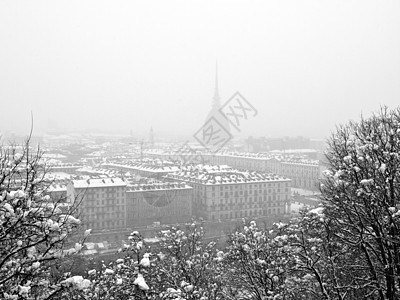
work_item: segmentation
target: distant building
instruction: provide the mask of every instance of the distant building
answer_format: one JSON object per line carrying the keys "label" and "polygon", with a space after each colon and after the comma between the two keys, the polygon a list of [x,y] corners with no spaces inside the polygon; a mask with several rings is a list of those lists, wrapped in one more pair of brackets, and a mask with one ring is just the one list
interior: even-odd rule
{"label": "distant building", "polygon": [[144,161],[143,162],[135,161],[128,164],[114,163],[109,163],[103,164],[104,167],[111,168],[118,171],[123,174],[124,173],[129,172],[133,175],[140,175],[138,176],[160,179],[164,176],[169,173],[178,171],[179,167],[169,164],[165,164],[165,165],[161,162],[157,163]]}
{"label": "distant building", "polygon": [[167,224],[187,222],[192,218],[192,211],[193,188],[184,183],[170,182],[165,183],[143,184],[131,185],[126,192],[127,210],[127,227],[134,227],[148,225],[156,223],[163,224]]}
{"label": "distant building", "polygon": [[49,165],[48,170],[50,172],[61,172],[73,174],[76,174],[78,169],[84,168],[83,167],[83,165],[67,164],[52,164],[54,165]]}
{"label": "distant building", "polygon": [[97,179],[79,180],[72,180],[68,185],[66,191],[69,204],[80,203],[78,214],[83,223],[86,228],[92,228],[94,232],[105,231],[110,231],[119,229],[137,227],[150,225],[155,223],[164,224],[187,222],[191,220],[192,212],[193,188],[181,182],[157,182],[145,184],[135,184],[131,185],[126,181],[119,178],[95,178]]}
{"label": "distant building", "polygon": [[80,203],[78,214],[85,227],[95,230],[108,230],[126,227],[126,191],[127,183],[119,178],[103,178],[99,179],[75,180],[72,180],[67,187],[67,193],[68,201],[76,203]]}
{"label": "distant building", "polygon": [[318,157],[319,152],[317,150],[313,149],[288,149],[286,150],[273,150],[268,152],[274,155],[276,155],[275,154],[283,156],[288,155],[300,157],[306,158],[304,159],[316,160]]}
{"label": "distant building", "polygon": [[216,167],[207,166],[185,167],[179,172],[167,175],[165,179],[184,182],[193,187],[194,191],[193,210],[193,214],[206,220],[218,220],[248,217],[275,216],[289,213],[290,193],[290,179],[281,177],[276,175],[257,172],[248,172]]}
{"label": "distant building", "polygon": [[46,188],[45,193],[45,194],[50,196],[52,202],[59,203],[66,203],[67,201],[67,186],[68,182],[65,180],[55,180]]}
{"label": "distant building", "polygon": [[325,149],[325,142],[322,140],[310,139],[302,136],[292,137],[267,138],[265,137],[253,138],[251,136],[245,140],[247,151],[252,152],[264,152],[274,150],[302,149],[307,149],[311,148],[315,150],[321,151]]}
{"label": "distant building", "polygon": [[[306,189],[319,190],[319,182],[322,177],[322,171],[327,168],[318,160],[307,158],[300,152],[304,152],[309,155],[311,154],[315,155],[315,150],[301,150],[293,150],[293,152],[275,152],[261,153],[239,152],[220,152],[214,153],[198,151],[195,155],[201,158],[202,161],[211,165],[227,165],[237,169],[253,171],[274,173],[288,178],[293,179],[292,186]],[[183,152],[170,152],[155,151],[146,153],[151,157],[156,157],[160,159],[164,159],[190,161],[193,153],[187,154]]]}
{"label": "distant building", "polygon": [[315,162],[304,160],[306,161],[286,161],[284,160],[276,164],[277,168],[277,173],[291,178],[293,183],[293,187],[302,188],[312,190],[319,190],[319,181],[321,177],[322,171],[324,168]]}
{"label": "distant building", "polygon": [[228,165],[232,167],[237,169],[254,171],[265,172],[274,172],[268,169],[268,163],[271,158],[259,153],[237,152],[232,153],[230,152],[218,152],[213,155],[209,155],[207,159],[210,164],[217,165]]}
{"label": "distant building", "polygon": [[246,150],[249,152],[257,153],[258,152],[265,152],[269,150],[269,146],[265,137],[255,138],[254,139],[251,135],[245,142],[246,142]]}

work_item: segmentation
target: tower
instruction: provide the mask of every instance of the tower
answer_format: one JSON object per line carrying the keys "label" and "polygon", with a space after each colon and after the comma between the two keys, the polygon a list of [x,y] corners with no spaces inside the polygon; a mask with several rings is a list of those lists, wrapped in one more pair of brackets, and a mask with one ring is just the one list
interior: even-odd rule
{"label": "tower", "polygon": [[221,106],[221,99],[219,93],[218,71],[218,63],[216,63],[215,85],[214,90],[214,95],[212,99],[213,99],[212,106],[211,110],[206,119],[205,122],[207,122],[213,117],[215,118],[226,131],[230,132],[230,129],[229,122],[219,110],[220,110]]}

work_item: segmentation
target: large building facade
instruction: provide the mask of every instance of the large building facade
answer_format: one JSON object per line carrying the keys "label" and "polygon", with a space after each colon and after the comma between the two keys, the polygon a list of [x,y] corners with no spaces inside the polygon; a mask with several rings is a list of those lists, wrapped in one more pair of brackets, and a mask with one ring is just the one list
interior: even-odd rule
{"label": "large building facade", "polygon": [[96,178],[98,179],[76,180],[72,180],[67,187],[67,193],[68,201],[80,204],[79,205],[79,216],[85,227],[95,230],[109,230],[127,227],[126,226],[126,193],[127,183],[120,178]]}
{"label": "large building facade", "polygon": [[126,228],[130,228],[147,226],[155,223],[164,224],[180,223],[190,221],[192,213],[193,188],[181,182],[158,182],[146,184],[135,184],[131,185],[126,181],[120,178],[95,178],[97,179],[77,180],[72,180],[67,187],[67,199],[70,204],[79,204],[79,209],[78,214],[85,228],[91,228],[94,232],[115,230]]}
{"label": "large building facade", "polygon": [[166,175],[165,179],[184,182],[193,187],[194,191],[193,208],[193,215],[210,221],[248,217],[256,217],[281,215],[289,213],[290,207],[290,186],[291,180],[286,178],[271,174],[256,172],[247,172],[230,169],[222,169],[218,167],[200,166],[183,168],[180,172]]}
{"label": "large building facade", "polygon": [[191,221],[192,213],[193,188],[184,183],[172,182],[167,182],[165,183],[141,184],[133,185],[129,187],[126,194],[127,208],[127,226],[132,227],[155,224],[154,223],[164,224],[181,223]]}

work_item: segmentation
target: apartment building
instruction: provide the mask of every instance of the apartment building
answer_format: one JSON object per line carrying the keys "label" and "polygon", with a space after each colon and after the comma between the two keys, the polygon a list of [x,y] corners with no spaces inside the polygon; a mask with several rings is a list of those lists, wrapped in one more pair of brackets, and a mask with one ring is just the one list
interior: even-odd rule
{"label": "apartment building", "polygon": [[294,187],[314,190],[318,190],[319,186],[319,182],[322,176],[322,171],[325,169],[319,161],[302,157],[302,155],[276,153],[278,154],[268,153],[227,152],[210,153],[198,151],[194,153],[181,152],[183,153],[171,152],[154,151],[148,153],[149,156],[156,157],[160,159],[165,158],[186,161],[191,161],[190,156],[196,155],[201,158],[202,162],[212,165],[228,165],[236,169],[263,172],[268,172],[280,175],[292,179],[292,186]]}
{"label": "apartment building", "polygon": [[95,178],[97,179],[77,180],[72,180],[67,187],[67,198],[70,203],[80,203],[78,214],[85,227],[95,230],[108,230],[126,227],[126,193],[127,183],[120,178]]}
{"label": "apartment building", "polygon": [[190,221],[192,214],[193,188],[187,185],[183,182],[164,182],[166,183],[137,184],[129,186],[126,193],[127,213],[127,227],[133,227],[147,225],[157,222],[163,224],[181,223]]}
{"label": "apartment building", "polygon": [[220,220],[247,217],[257,217],[273,215],[282,215],[288,213],[290,209],[290,188],[291,180],[277,175],[253,171],[241,171],[231,168],[221,168],[218,166],[200,166],[189,166],[182,168],[179,172],[168,174],[165,179],[173,181],[181,181],[193,187],[194,196],[193,201],[193,214],[206,220]]}

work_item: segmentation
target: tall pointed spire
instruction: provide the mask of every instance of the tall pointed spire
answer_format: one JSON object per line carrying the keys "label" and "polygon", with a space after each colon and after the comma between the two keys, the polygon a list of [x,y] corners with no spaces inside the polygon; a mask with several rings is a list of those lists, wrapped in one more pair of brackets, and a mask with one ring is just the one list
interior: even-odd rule
{"label": "tall pointed spire", "polygon": [[[218,127],[217,131],[221,130],[226,134],[230,135],[230,130],[229,121],[221,111],[220,112],[221,106],[221,99],[219,94],[218,75],[218,63],[216,62],[215,85],[212,107],[208,115],[203,128],[203,140],[205,136],[210,136],[209,127],[206,127],[207,124],[211,124],[212,126],[216,126]],[[211,144],[207,146],[211,146]],[[213,149],[216,150],[218,149]]]}
{"label": "tall pointed spire", "polygon": [[219,109],[220,103],[220,99],[218,83],[218,62],[216,62],[216,69],[215,86],[213,101],[214,100],[213,106],[218,106]]}

